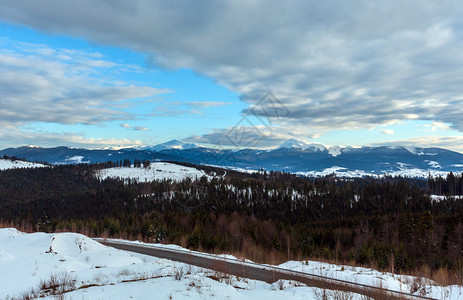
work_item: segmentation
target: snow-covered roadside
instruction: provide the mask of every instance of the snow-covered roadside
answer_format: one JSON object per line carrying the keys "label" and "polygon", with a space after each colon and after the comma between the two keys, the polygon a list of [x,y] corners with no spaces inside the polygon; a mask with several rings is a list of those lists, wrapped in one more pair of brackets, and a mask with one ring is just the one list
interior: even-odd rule
{"label": "snow-covered roadside", "polygon": [[148,168],[138,167],[116,167],[99,170],[96,175],[102,180],[109,178],[117,178],[135,180],[139,182],[146,182],[166,180],[180,181],[189,178],[193,180],[199,179],[203,176],[210,178],[204,171],[196,169],[197,168],[188,167],[171,163],[161,162],[152,162]]}
{"label": "snow-covered roadside", "polygon": [[[272,284],[231,276],[173,261],[127,252],[104,246],[93,240],[80,234],[70,233],[48,234],[42,233],[25,234],[13,229],[0,229],[0,299],[20,298],[34,290],[37,295],[45,295],[44,299],[54,299],[53,295],[39,286],[50,281],[52,275],[59,278],[65,276],[71,283],[68,288],[72,291],[63,294],[64,299],[151,299],[155,296],[158,299],[263,299],[267,300],[287,298],[296,299],[321,299],[322,290],[294,282],[283,281]],[[337,265],[312,261],[290,261],[278,266],[280,268],[371,285],[404,292],[410,292],[438,299],[463,299],[462,287],[454,286],[442,287],[428,280],[408,276],[379,272],[372,269]],[[190,251],[175,245],[164,245],[156,244],[157,247],[164,247],[181,251]],[[216,259],[237,259],[229,255],[218,255]],[[143,244],[139,242],[116,240],[126,243]],[[361,299],[360,295],[352,295],[354,299]],[[203,253],[191,251],[196,254],[207,255]]]}
{"label": "snow-covered roadside", "polygon": [[444,287],[429,279],[405,275],[399,275],[387,272],[382,272],[369,268],[355,267],[325,263],[324,262],[310,261],[303,262],[297,261],[289,261],[280,265],[278,267],[301,272],[320,275],[351,282],[379,287],[386,289],[439,299],[463,299],[463,288],[460,286],[448,286]]}
{"label": "snow-covered roadside", "polygon": [[[387,272],[381,272],[371,268],[353,267],[345,265],[339,265],[316,261],[289,261],[276,266],[277,268],[332,278],[346,281],[354,283],[378,287],[390,290],[418,295],[438,299],[463,299],[463,287],[454,285],[444,287],[429,279],[416,277],[405,275],[399,275]],[[186,249],[176,245],[154,244],[149,244],[138,241],[130,241],[114,239],[109,240],[120,243],[143,245],[150,247],[156,247],[167,248],[182,252],[189,252],[201,256],[214,257],[219,260],[224,259],[241,262],[247,264],[255,264],[250,260],[242,261],[235,257],[227,254],[217,255],[203,253]],[[266,265],[270,268],[276,267],[271,265]]]}
{"label": "snow-covered roadside", "polygon": [[70,290],[62,295],[64,299],[184,299],[263,299],[267,300],[287,298],[296,299],[315,299],[323,292],[319,289],[313,288],[294,282],[283,281],[272,284],[230,276],[204,269],[163,259],[131,253],[104,246],[80,234],[69,233],[49,234],[41,233],[25,234],[13,229],[0,229],[0,299],[24,298],[26,295],[54,299],[53,289],[48,287],[52,277],[60,279],[66,278],[67,285],[62,290]]}

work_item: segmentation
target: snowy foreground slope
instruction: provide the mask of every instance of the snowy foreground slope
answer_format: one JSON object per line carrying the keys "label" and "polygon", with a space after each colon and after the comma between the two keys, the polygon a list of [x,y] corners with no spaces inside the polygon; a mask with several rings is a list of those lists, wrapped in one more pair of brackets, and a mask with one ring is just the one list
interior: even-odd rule
{"label": "snowy foreground slope", "polygon": [[37,168],[46,167],[45,165],[37,163],[27,162],[16,160],[15,161],[7,159],[0,159],[0,170],[14,169],[23,168]]}
{"label": "snowy foreground slope", "polygon": [[[230,276],[172,261],[122,251],[104,246],[82,235],[71,233],[49,234],[41,233],[25,234],[13,229],[0,229],[0,299],[23,298],[30,296],[53,300],[57,291],[68,291],[61,295],[65,299],[244,299],[321,299],[323,291],[294,282],[279,282],[272,284]],[[420,288],[417,292],[439,299],[463,299],[462,288],[454,286],[442,288],[424,280],[420,280],[407,276],[398,276],[363,268],[352,268],[317,262],[300,262],[290,261],[279,267],[307,272],[409,292],[418,281]],[[363,299],[358,295],[351,295],[355,299]],[[55,286],[54,292],[50,286]]]}
{"label": "snowy foreground slope", "polygon": [[314,299],[316,289],[305,287],[294,287],[298,284],[283,283],[286,289],[280,290],[276,284],[272,285],[257,281],[233,278],[226,278],[211,271],[163,259],[125,252],[104,246],[82,235],[70,233],[52,234],[39,233],[24,234],[14,229],[0,229],[0,299],[23,298],[27,295],[34,295],[38,297],[45,295],[44,299],[55,299],[52,294],[40,288],[54,276],[60,278],[70,278],[67,288],[72,291],[63,294],[64,299],[229,299],[280,299],[285,298]]}
{"label": "snowy foreground slope", "polygon": [[135,180],[139,182],[150,182],[156,180],[169,180],[180,181],[187,178],[194,180],[203,176],[209,177],[204,171],[194,168],[170,163],[160,162],[152,162],[148,168],[138,167],[116,167],[103,169],[98,171],[97,175],[100,179],[113,178],[118,178]]}

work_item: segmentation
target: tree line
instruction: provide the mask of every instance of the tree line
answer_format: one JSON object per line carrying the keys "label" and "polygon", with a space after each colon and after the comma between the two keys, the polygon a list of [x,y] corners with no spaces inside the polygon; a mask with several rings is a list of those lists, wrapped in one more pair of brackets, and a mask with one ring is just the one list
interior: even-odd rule
{"label": "tree line", "polygon": [[429,174],[428,183],[429,187],[429,191],[431,194],[451,196],[463,195],[463,174],[455,174],[451,172],[445,177],[440,176],[434,177]]}
{"label": "tree line", "polygon": [[[240,253],[250,259],[272,263],[272,259],[297,259],[316,258],[367,265],[397,272],[407,272],[426,266],[433,270],[444,269],[463,276],[463,200],[452,198],[434,202],[429,195],[438,189],[448,191],[452,186],[456,195],[461,176],[456,175],[425,180],[386,177],[376,178],[343,179],[332,176],[321,178],[305,178],[286,173],[261,171],[253,174],[223,171],[212,167],[203,167],[211,174],[222,174],[211,179],[205,177],[177,182],[167,180],[152,182],[111,179],[99,180],[95,174],[98,169],[124,165],[110,162],[101,164],[64,165],[47,168],[0,170],[0,223],[6,226],[14,226],[24,230],[50,232],[68,230],[94,236],[120,237],[155,242],[175,243],[196,250]],[[143,168],[144,162],[136,165]]]}

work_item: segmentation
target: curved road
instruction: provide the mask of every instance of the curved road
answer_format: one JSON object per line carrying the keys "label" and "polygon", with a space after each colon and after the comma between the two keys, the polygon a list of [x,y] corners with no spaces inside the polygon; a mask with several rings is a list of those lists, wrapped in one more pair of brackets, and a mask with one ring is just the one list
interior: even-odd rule
{"label": "curved road", "polygon": [[396,291],[382,289],[374,286],[370,286],[328,277],[294,271],[276,267],[240,261],[240,260],[224,258],[200,253],[141,244],[140,245],[112,240],[98,239],[94,239],[104,245],[127,251],[168,259],[237,276],[272,283],[280,279],[297,281],[315,287],[352,292],[368,296],[377,299],[434,299],[427,297],[414,295]]}

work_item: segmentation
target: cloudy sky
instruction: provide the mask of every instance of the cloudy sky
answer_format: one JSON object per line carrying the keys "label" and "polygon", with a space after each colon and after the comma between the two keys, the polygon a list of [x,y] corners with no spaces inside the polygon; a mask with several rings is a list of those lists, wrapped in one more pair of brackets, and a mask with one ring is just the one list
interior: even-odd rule
{"label": "cloudy sky", "polygon": [[48,147],[60,145],[90,148],[113,146],[152,145],[174,139],[211,145],[239,147],[273,147],[290,138],[329,145],[353,146],[372,145],[408,145],[428,147],[436,146],[463,152],[463,7],[460,1],[251,1],[124,1],[54,0],[40,1],[0,0],[0,148],[30,144]]}

